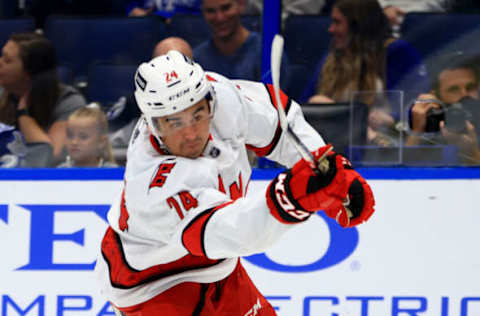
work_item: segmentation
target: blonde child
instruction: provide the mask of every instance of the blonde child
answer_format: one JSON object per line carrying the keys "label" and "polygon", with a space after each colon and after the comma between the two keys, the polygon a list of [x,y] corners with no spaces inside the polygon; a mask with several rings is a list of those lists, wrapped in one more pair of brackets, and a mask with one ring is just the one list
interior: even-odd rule
{"label": "blonde child", "polygon": [[108,138],[108,121],[106,116],[102,109],[97,104],[92,104],[78,109],[71,114],[68,119],[66,132],[67,136],[66,146],[68,153],[67,160],[57,167],[118,167],[114,159],[111,145]]}

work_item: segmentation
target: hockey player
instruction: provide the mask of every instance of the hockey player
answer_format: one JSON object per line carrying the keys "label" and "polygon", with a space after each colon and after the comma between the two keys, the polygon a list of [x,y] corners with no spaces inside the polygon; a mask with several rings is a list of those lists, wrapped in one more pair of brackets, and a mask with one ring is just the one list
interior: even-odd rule
{"label": "hockey player", "polygon": [[[263,252],[293,226],[308,219],[312,213],[323,210],[343,226],[354,226],[368,219],[373,212],[374,200],[370,187],[351,166],[346,158],[332,152],[328,153],[329,171],[320,176],[316,175],[280,129],[271,86],[256,82],[230,80],[215,73],[205,73],[200,66],[175,50],[139,65],[135,78],[135,97],[143,115],[137,124],[129,143],[123,190],[108,212],[109,225],[101,244],[101,251],[96,268],[102,292],[114,307],[118,315],[178,316],[191,315],[275,315],[274,309],[256,288],[240,263],[239,257]],[[291,168],[277,176],[263,193],[245,197],[251,173],[246,148]],[[299,105],[282,94],[289,123],[318,159],[329,147],[303,118]]]}

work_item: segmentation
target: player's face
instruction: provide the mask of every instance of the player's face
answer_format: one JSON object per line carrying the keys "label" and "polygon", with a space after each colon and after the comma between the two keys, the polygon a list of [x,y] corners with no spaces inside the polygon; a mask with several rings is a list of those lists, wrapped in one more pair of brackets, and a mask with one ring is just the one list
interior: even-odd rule
{"label": "player's face", "polygon": [[8,41],[5,45],[2,50],[2,55],[0,59],[0,86],[4,87],[6,90],[15,92],[20,87],[28,80],[28,74],[24,70],[23,63],[19,56],[19,52],[20,48],[16,43],[12,41]]}
{"label": "player's face", "polygon": [[332,21],[327,31],[332,35],[333,44],[335,49],[342,49],[346,47],[348,43],[349,33],[349,28],[347,18],[341,12],[338,8],[334,6],[331,15]]}
{"label": "player's face", "polygon": [[172,155],[190,158],[196,158],[201,155],[208,141],[210,125],[210,112],[208,103],[206,99],[203,99],[195,105],[179,113],[174,114],[156,119],[159,125],[162,141]]}
{"label": "player's face", "polygon": [[241,25],[241,15],[243,8],[239,0],[203,0],[202,7],[202,11],[206,21],[210,27],[213,34],[213,37],[223,39],[229,39]]}
{"label": "player's face", "polygon": [[66,144],[69,155],[75,162],[75,166],[90,166],[95,167],[98,165],[98,161],[100,154],[106,143],[106,135],[100,135],[95,119],[91,117],[78,117],[76,118],[70,118],[67,122],[67,128],[66,132],[67,136],[67,142]]}
{"label": "player's face", "polygon": [[442,71],[439,75],[438,80],[439,78],[438,95],[439,99],[446,103],[453,103],[457,102],[464,97],[467,96],[471,97],[475,99],[479,99],[479,86],[476,80],[474,72],[470,69],[465,69],[461,68],[459,69],[449,69]]}

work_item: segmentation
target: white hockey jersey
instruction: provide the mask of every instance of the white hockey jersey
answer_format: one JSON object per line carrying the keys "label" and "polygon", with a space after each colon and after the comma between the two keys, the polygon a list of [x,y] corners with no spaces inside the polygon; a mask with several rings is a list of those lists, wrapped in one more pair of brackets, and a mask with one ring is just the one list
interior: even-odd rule
{"label": "white hockey jersey", "polygon": [[[262,252],[275,242],[291,225],[281,223],[272,216],[266,203],[265,191],[253,196],[245,197],[251,174],[246,148],[289,167],[301,158],[288,138],[280,129],[271,86],[256,82],[227,79],[215,73],[207,73],[216,94],[217,102],[210,130],[210,137],[202,156],[196,159],[191,159],[169,155],[162,151],[162,146],[150,133],[143,119],[139,120],[130,140],[124,179],[124,189],[112,206],[108,214],[109,227],[102,242],[101,253],[97,262],[96,270],[103,295],[116,306],[127,307],[141,303],[182,282],[211,283],[225,278],[234,270],[239,257]],[[311,151],[325,144],[322,139],[305,120],[299,105],[282,94],[282,99],[291,127]]]}

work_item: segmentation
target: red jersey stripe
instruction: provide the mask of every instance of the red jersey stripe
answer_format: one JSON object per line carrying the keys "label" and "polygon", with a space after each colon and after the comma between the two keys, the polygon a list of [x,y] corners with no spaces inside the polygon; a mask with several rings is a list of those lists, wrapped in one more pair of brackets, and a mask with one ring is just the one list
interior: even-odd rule
{"label": "red jersey stripe", "polygon": [[101,245],[102,255],[109,267],[110,279],[113,286],[117,288],[128,289],[143,284],[171,275],[194,269],[209,267],[221,262],[224,259],[218,260],[214,260],[200,256],[196,256],[189,254],[175,261],[169,263],[156,265],[143,270],[136,270],[128,264],[119,235],[109,226],[106,232]]}
{"label": "red jersey stripe", "polygon": [[192,254],[198,256],[202,256],[207,257],[205,250],[204,241],[204,236],[206,225],[211,217],[215,212],[232,203],[234,201],[229,201],[214,208],[206,210],[200,214],[194,219],[189,224],[184,230],[182,234],[182,242],[185,248]]}

